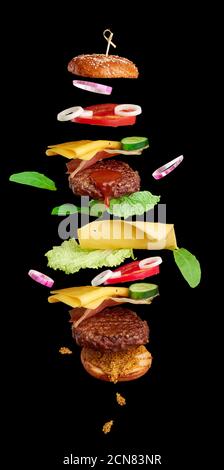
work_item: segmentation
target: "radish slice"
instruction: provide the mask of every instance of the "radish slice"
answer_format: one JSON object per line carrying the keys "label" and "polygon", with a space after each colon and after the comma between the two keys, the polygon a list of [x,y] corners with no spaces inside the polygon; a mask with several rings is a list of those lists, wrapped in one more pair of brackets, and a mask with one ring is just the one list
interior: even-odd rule
{"label": "radish slice", "polygon": [[139,262],[139,266],[142,270],[142,268],[146,269],[150,269],[159,265],[162,263],[162,258],[160,257],[152,257],[144,259]]}
{"label": "radish slice", "polygon": [[173,171],[183,160],[183,155],[182,155],[178,157],[169,162],[155,170],[152,175],[156,180],[160,179],[164,177]]}
{"label": "radish slice", "polygon": [[142,109],[139,105],[131,104],[123,104],[115,106],[114,110],[114,114],[116,115],[123,116],[134,116],[138,115],[142,113]]}
{"label": "radish slice", "polygon": [[104,271],[92,279],[91,284],[93,286],[98,286],[102,284],[108,280],[109,279],[114,278],[118,278],[121,276],[121,272],[119,271],[114,273],[110,270],[106,270]]}
{"label": "radish slice", "polygon": [[112,91],[112,87],[104,85],[98,83],[85,81],[81,80],[73,80],[73,85],[77,87],[78,88],[95,93],[107,95],[110,95]]}
{"label": "radish slice", "polygon": [[42,273],[31,269],[30,271],[29,269],[28,275],[35,281],[41,284],[50,288],[53,286],[54,282],[54,280]]}
{"label": "radish slice", "polygon": [[73,107],[66,109],[58,114],[57,116],[57,120],[62,121],[68,121],[73,119],[81,115],[83,112],[84,111],[82,107],[78,106],[77,107]]}

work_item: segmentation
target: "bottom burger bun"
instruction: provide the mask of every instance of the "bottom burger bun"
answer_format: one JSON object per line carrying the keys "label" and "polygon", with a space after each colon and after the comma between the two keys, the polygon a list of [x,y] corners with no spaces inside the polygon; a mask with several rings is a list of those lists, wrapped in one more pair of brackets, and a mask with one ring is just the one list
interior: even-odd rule
{"label": "bottom burger bun", "polygon": [[129,381],[137,379],[144,375],[149,369],[152,363],[152,357],[149,351],[142,345],[136,348],[124,352],[102,352],[84,347],[81,352],[81,361],[86,371],[92,376],[98,379],[115,383],[125,381]]}

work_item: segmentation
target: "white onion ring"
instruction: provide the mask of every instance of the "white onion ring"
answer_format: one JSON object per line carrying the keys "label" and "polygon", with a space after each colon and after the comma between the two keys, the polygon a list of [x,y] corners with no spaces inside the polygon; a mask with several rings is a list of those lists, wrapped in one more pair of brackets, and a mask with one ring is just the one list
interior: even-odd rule
{"label": "white onion ring", "polygon": [[111,270],[105,270],[92,279],[91,284],[93,286],[98,286],[102,284],[108,280],[109,279],[114,278],[118,278],[121,276],[121,272],[120,271],[116,272],[113,273]]}
{"label": "white onion ring", "polygon": [[73,85],[77,87],[78,88],[95,93],[107,95],[110,95],[112,91],[112,87],[104,85],[98,83],[85,81],[81,80],[73,80]]}
{"label": "white onion ring", "polygon": [[54,280],[42,273],[32,269],[30,270],[29,270],[28,274],[32,279],[41,284],[50,288],[53,286],[54,282]]}
{"label": "white onion ring", "polygon": [[91,110],[83,110],[83,111],[80,115],[79,117],[82,118],[92,118],[93,116],[93,111]]}
{"label": "white onion ring", "polygon": [[160,179],[164,177],[173,171],[183,160],[183,155],[180,155],[180,156],[176,158],[155,170],[152,175],[156,180]]}
{"label": "white onion ring", "polygon": [[68,121],[73,119],[81,115],[83,112],[84,111],[82,107],[78,106],[74,107],[73,107],[66,109],[58,114],[57,116],[57,120],[60,121]]}
{"label": "white onion ring", "polygon": [[123,104],[115,106],[114,110],[114,114],[120,116],[134,116],[138,115],[142,113],[142,109],[139,105],[131,104]]}
{"label": "white onion ring", "polygon": [[161,264],[162,262],[162,258],[160,257],[149,257],[151,258],[146,258],[140,261],[139,264],[140,269],[144,268],[145,269],[150,269],[155,267]]}

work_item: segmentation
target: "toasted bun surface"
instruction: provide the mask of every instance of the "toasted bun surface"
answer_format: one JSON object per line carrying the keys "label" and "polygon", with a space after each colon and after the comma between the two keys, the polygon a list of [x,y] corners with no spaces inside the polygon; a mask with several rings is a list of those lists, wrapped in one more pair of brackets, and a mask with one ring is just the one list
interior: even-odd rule
{"label": "toasted bun surface", "polygon": [[69,62],[68,67],[68,71],[76,75],[84,77],[101,78],[138,78],[139,73],[137,68],[133,62],[125,58],[114,55],[96,54],[90,54],[86,55],[82,55],[75,57]]}
{"label": "toasted bun surface", "polygon": [[92,376],[101,380],[117,383],[117,382],[134,380],[144,375],[149,369],[152,363],[152,357],[149,351],[143,346],[136,348],[131,351],[120,353],[103,353],[87,348],[83,348],[81,352],[81,361],[86,371]]}

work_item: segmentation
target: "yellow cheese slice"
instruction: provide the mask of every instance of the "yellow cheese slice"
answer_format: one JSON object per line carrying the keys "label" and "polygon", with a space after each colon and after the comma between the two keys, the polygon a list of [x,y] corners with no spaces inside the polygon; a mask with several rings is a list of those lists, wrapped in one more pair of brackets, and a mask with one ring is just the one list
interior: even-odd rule
{"label": "yellow cheese slice", "polygon": [[[56,148],[47,149],[46,151],[46,155],[48,156],[59,155],[63,156],[66,158],[72,159],[76,159],[77,157],[73,149],[66,148],[64,147],[65,148],[60,148],[59,150]],[[80,159],[78,160],[89,160],[93,158],[96,154],[99,151],[93,151],[88,153],[87,153],[78,158]]]}
{"label": "yellow cheese slice", "polygon": [[54,146],[49,146],[46,152],[46,156],[51,156],[59,154],[67,158],[72,159],[78,158],[82,160],[90,160],[95,156],[97,152],[104,150],[105,148],[110,149],[121,149],[121,143],[116,141],[91,141],[85,140],[87,141],[68,142],[70,143],[59,144]]}
{"label": "yellow cheese slice", "polygon": [[99,287],[91,286],[75,286],[77,287],[73,287],[61,289],[51,291],[51,294],[58,293],[66,293],[70,295],[74,294],[78,296],[84,293],[85,292],[90,291],[88,292],[99,289]]}
{"label": "yellow cheese slice", "polygon": [[81,160],[86,160],[84,161],[90,160],[95,156],[98,151],[99,150],[93,150],[93,151],[86,153],[78,157],[76,156],[73,158],[77,158]]}
{"label": "yellow cheese slice", "polygon": [[[48,148],[46,151],[46,155],[49,156],[55,155],[59,155],[59,154],[67,158],[68,158],[72,159],[77,158],[75,151],[76,148],[86,144],[93,142],[89,140],[80,140],[82,141],[67,142],[65,143],[52,146],[48,146]],[[86,156],[87,157],[82,159],[88,159],[92,158],[95,154],[97,152],[92,152],[91,154]]]}
{"label": "yellow cheese slice", "polygon": [[105,148],[110,149],[120,149],[121,147],[121,143],[117,141],[97,140],[98,141],[94,141],[75,147],[75,151],[77,158],[82,158],[82,155],[84,155],[95,150],[96,152],[105,149]]}
{"label": "yellow cheese slice", "polygon": [[47,156],[60,155],[70,159],[72,159],[76,158],[74,151],[71,149],[63,147],[63,148],[58,149],[56,148],[47,149],[46,152],[46,154]]}
{"label": "yellow cheese slice", "polygon": [[[89,309],[93,309],[93,310],[97,308],[106,300],[108,300],[108,296],[103,296],[85,305],[85,308]],[[125,301],[121,302],[124,303],[124,302]]]}
{"label": "yellow cheese slice", "polygon": [[49,156],[58,155],[58,151],[56,154],[56,152],[51,150],[52,149],[47,149],[45,153],[48,157]]}
{"label": "yellow cheese slice", "polygon": [[107,299],[111,297],[128,297],[128,288],[114,287],[100,287],[84,286],[76,287],[58,290],[52,291],[52,296],[47,299],[51,303],[60,302],[60,301],[75,308],[75,307],[96,308],[92,306],[92,307],[88,305],[95,305],[97,306],[101,304],[103,300]]}
{"label": "yellow cheese slice", "polygon": [[48,302],[51,303],[55,303],[60,302],[65,303],[65,304],[74,308],[82,306],[80,304],[80,302],[78,298],[76,298],[70,297],[70,296],[66,294],[61,294],[59,293],[55,295],[48,298]]}
{"label": "yellow cheese slice", "polygon": [[176,238],[173,224],[154,223],[141,221],[131,222],[120,220],[104,220],[100,221],[95,221],[78,229],[78,237],[81,248],[92,249],[119,249],[123,248],[134,249],[146,249],[151,250],[170,249],[172,250],[177,248]]}
{"label": "yellow cheese slice", "polygon": [[62,147],[71,148],[69,147],[73,148],[77,147],[83,144],[89,143],[93,142],[90,140],[82,140],[78,141],[72,141],[59,144],[51,145],[47,147],[50,148],[64,148]]}

